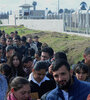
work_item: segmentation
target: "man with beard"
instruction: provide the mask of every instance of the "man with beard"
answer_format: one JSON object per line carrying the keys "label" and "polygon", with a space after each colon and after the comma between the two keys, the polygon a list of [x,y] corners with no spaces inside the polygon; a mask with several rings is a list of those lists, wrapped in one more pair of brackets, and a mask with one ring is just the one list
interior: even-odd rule
{"label": "man with beard", "polygon": [[52,71],[53,71],[53,75],[55,82],[56,80],[57,86],[54,90],[53,90],[48,93],[46,97],[46,100],[86,100],[87,97],[90,92],[90,84],[89,82],[85,82],[77,80],[75,76],[73,76],[71,71],[70,70],[70,66],[67,61],[62,60],[64,59],[60,60],[58,60],[58,59],[54,61]]}

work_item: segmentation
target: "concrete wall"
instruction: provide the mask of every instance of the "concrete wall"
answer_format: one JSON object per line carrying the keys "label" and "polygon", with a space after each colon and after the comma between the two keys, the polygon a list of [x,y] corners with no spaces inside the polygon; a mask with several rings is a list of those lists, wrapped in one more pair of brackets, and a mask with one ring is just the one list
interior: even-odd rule
{"label": "concrete wall", "polygon": [[30,19],[28,20],[29,19],[25,20],[21,19],[22,20],[18,19],[20,20],[16,20],[16,25],[22,25],[22,24],[26,27],[30,29],[38,30],[47,31],[52,31],[59,32],[63,32],[63,20],[59,20],[61,19],[57,20],[53,19],[54,20],[50,19],[43,19],[37,20],[33,19],[35,20]]}
{"label": "concrete wall", "polygon": [[[60,20],[52,19],[37,19],[39,20],[33,19],[17,19],[15,23],[15,17],[14,16],[10,16],[9,19],[9,25],[16,25],[14,24],[19,25],[23,25],[28,28],[30,29],[39,30],[46,31],[50,31],[55,32],[53,31],[58,32],[63,32],[63,20],[58,19]],[[6,20],[2,20],[3,24],[4,25],[8,25],[8,20],[4,19]]]}
{"label": "concrete wall", "polygon": [[15,25],[16,24],[15,17],[14,15],[9,15],[9,24],[11,25]]}
{"label": "concrete wall", "polygon": [[3,24],[3,25],[7,25],[9,22],[9,20],[7,19],[1,19],[1,20]]}

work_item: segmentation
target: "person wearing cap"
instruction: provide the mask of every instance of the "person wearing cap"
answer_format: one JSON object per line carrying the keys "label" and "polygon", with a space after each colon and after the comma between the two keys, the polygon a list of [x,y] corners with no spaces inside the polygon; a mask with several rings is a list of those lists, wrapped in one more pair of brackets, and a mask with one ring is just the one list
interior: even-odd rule
{"label": "person wearing cap", "polygon": [[32,72],[29,76],[29,79],[28,80],[30,81],[31,93],[37,93],[37,95],[39,96],[39,100],[43,94],[55,88],[56,86],[55,82],[54,81],[49,79],[46,75],[46,71],[47,63],[44,61],[38,61],[34,66],[32,70]]}
{"label": "person wearing cap", "polygon": [[42,44],[43,43],[39,42],[39,37],[37,36],[34,37],[34,42],[36,45],[38,49],[38,51],[41,51],[41,48]]}

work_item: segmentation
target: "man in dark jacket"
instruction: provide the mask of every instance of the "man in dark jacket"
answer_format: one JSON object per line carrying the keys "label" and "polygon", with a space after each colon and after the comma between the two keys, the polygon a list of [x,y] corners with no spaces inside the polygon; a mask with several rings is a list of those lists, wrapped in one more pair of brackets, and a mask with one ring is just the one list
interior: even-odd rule
{"label": "man in dark jacket", "polygon": [[90,95],[90,84],[89,82],[85,82],[77,80],[75,76],[72,76],[72,72],[70,72],[70,66],[67,61],[62,60],[58,60],[58,59],[54,61],[52,71],[53,69],[53,75],[55,82],[56,80],[57,86],[54,90],[53,90],[48,93],[46,97],[46,100],[86,100],[88,95],[89,93]]}

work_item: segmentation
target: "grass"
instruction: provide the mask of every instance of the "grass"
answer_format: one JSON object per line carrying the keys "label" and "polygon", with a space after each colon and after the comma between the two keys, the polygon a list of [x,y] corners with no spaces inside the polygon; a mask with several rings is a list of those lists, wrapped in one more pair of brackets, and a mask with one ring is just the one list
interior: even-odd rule
{"label": "grass", "polygon": [[23,36],[21,35],[26,35],[27,37],[31,34],[33,35],[31,36],[37,35],[41,38],[39,40],[43,43],[45,42],[46,43],[51,47],[53,48],[55,52],[59,51],[63,51],[67,54],[68,60],[70,64],[74,64],[83,59],[83,53],[86,47],[90,47],[90,37],[84,37],[75,35],[71,35],[63,33],[54,32],[42,31],[28,29],[23,26],[19,26],[15,27],[11,26],[13,27],[0,27],[1,31],[2,30],[4,29],[6,33],[9,33],[10,35],[10,32],[17,30],[20,35]]}
{"label": "grass", "polygon": [[20,36],[28,34],[31,34],[36,32],[38,31],[28,29],[23,26],[7,26],[9,27],[5,26],[0,26],[0,30],[5,30],[6,33],[10,34],[11,32],[18,31],[18,33]]}

